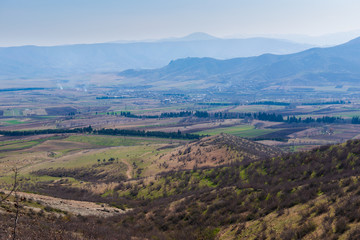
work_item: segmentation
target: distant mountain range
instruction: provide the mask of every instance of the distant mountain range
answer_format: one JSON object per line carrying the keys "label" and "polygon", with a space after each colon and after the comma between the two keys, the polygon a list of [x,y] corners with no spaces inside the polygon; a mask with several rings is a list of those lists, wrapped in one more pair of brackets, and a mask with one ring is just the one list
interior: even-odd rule
{"label": "distant mountain range", "polygon": [[359,84],[360,76],[360,37],[347,43],[338,46],[327,48],[313,48],[299,53],[284,55],[265,54],[257,57],[237,58],[226,60],[218,60],[211,58],[186,58],[173,61],[165,67],[154,70],[127,70],[118,75],[123,79],[132,79],[133,84],[136,80],[139,84],[157,85],[158,82],[170,81],[180,83],[190,82],[193,85],[197,82],[200,86],[207,87],[221,86],[230,88],[263,89],[275,86],[279,87],[290,86],[331,86],[341,84]]}
{"label": "distant mountain range", "polygon": [[358,29],[359,30],[354,30],[350,31],[333,33],[322,35],[316,36],[312,36],[297,34],[270,34],[256,35],[252,37],[261,37],[270,38],[281,39],[285,39],[296,42],[302,43],[315,44],[315,45],[324,47],[327,46],[333,46],[345,43],[359,36],[360,36],[360,30]]}
{"label": "distant mountain range", "polygon": [[239,39],[221,39],[202,33],[195,33],[183,38],[175,38],[146,42],[86,44],[45,47],[34,46],[6,47],[0,48],[0,79],[16,77],[24,77],[28,78],[37,77],[43,77],[66,76],[74,74],[114,72],[118,72],[130,68],[134,69],[143,68],[147,69],[161,67],[167,64],[172,60],[189,57],[208,57],[220,59],[228,59],[236,57],[241,57],[256,56],[267,53],[280,54],[285,54],[297,52],[310,48],[312,45],[296,43],[284,40],[261,38]]}

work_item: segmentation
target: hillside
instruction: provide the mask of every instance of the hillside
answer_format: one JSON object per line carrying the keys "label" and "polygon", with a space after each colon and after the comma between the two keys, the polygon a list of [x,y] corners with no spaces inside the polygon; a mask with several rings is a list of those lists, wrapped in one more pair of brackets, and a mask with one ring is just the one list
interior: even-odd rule
{"label": "hillside", "polygon": [[[149,143],[143,148],[144,143],[139,142],[137,143],[133,142],[134,146],[127,150],[119,148],[119,153],[112,155],[112,161],[101,164],[94,164],[90,167],[55,167],[52,163],[51,167],[42,167],[40,164],[36,171],[31,172],[34,176],[71,177],[79,181],[86,181],[91,183],[112,182],[134,179],[142,177],[153,177],[157,174],[165,172],[206,167],[212,167],[230,164],[235,161],[253,161],[268,157],[278,156],[283,153],[280,149],[268,146],[231,135],[227,134],[221,134],[190,142],[185,142],[181,144],[172,144],[150,145]],[[50,148],[55,145],[62,146],[67,142],[63,140],[52,145],[50,141],[44,144],[43,148]],[[134,157],[128,157],[128,153],[124,158],[124,152],[135,153],[134,151],[139,151],[141,148],[141,152]],[[81,152],[86,155],[90,152],[95,155],[97,151],[94,149]],[[102,151],[112,150],[114,147],[107,148],[105,146]],[[64,159],[72,158],[70,153]],[[95,139],[107,139],[102,136]],[[138,143],[138,149],[134,148]],[[37,151],[36,148],[29,151]],[[94,158],[91,155],[87,158]],[[61,157],[56,161],[61,161]],[[38,149],[42,149],[41,145]],[[88,136],[87,139],[92,139]]]}
{"label": "hillside", "polygon": [[[228,167],[192,172],[168,174],[162,177],[169,182],[168,186],[175,189],[177,201],[152,208],[148,208],[150,218],[161,232],[164,228],[167,235],[174,231],[177,237],[182,236],[180,232],[193,233],[193,239],[206,238],[210,236],[222,239],[349,239],[359,239],[360,213],[356,207],[360,202],[359,194],[358,175],[360,171],[360,141],[356,140],[335,146],[325,146],[309,152],[298,153],[276,158],[238,164]],[[207,188],[201,187],[201,183],[205,178],[208,183]],[[137,212],[139,222],[142,212]],[[166,219],[161,223],[156,219]],[[166,183],[163,187],[167,188]]]}
{"label": "hillside", "polygon": [[[45,182],[39,182],[30,190],[50,194],[71,197],[75,199],[109,203],[109,204],[133,209],[125,214],[107,218],[103,218],[65,215],[61,218],[52,217],[51,212],[35,214],[26,208],[21,211],[21,223],[29,223],[36,220],[37,224],[33,225],[31,230],[24,224],[19,224],[19,236],[37,236],[37,239],[44,239],[49,236],[56,238],[74,236],[78,239],[152,239],[290,239],[358,239],[360,235],[360,212],[358,208],[360,201],[359,175],[360,171],[360,140],[350,140],[343,144],[332,146],[325,146],[309,151],[256,160],[240,161],[221,167],[196,169],[163,173],[150,182],[140,178],[139,181],[121,182],[110,192],[102,196],[92,194],[84,189],[80,191],[60,183],[49,184]],[[1,225],[6,227],[3,231],[7,232],[11,225],[9,221],[14,207],[8,207],[8,213],[1,212]],[[40,229],[45,227],[49,230],[46,233]],[[29,204],[27,200],[22,204]]]}
{"label": "hillside", "polygon": [[223,134],[204,138],[177,148],[163,156],[159,158],[165,162],[168,169],[174,170],[185,169],[192,169],[195,167],[210,167],[230,164],[234,161],[253,161],[268,157],[273,157],[282,154],[281,150],[274,147],[271,147],[228,134],[221,133]]}
{"label": "hillside", "polygon": [[194,85],[197,82],[199,86],[203,86],[212,87],[217,86],[229,90],[240,89],[255,90],[272,88],[285,90],[290,87],[302,87],[309,88],[315,86],[356,85],[360,75],[360,61],[358,57],[360,53],[360,37],[342,45],[328,48],[314,48],[298,53],[287,55],[277,55],[267,54],[257,57],[241,58],[237,58],[226,60],[218,60],[211,58],[186,58],[170,62],[170,64],[162,68],[154,70],[128,70],[118,74],[124,78],[131,79],[137,82],[151,86],[165,80],[171,83],[188,82]]}
{"label": "hillside", "polygon": [[[135,217],[139,231],[153,222],[151,229],[159,231],[159,236],[171,236],[177,239],[184,237],[183,233],[187,232],[187,239],[210,239],[214,238],[229,239],[359,239],[360,213],[356,207],[360,202],[359,194],[358,175],[360,171],[360,141],[356,140],[335,146],[326,146],[307,152],[292,154],[286,156],[252,162],[236,163],[229,167],[220,167],[215,169],[168,173],[156,182],[161,182],[161,192],[166,192],[162,204],[152,204],[144,210],[136,211],[128,218],[123,219],[123,224]],[[147,191],[157,191],[159,184],[155,182],[152,186],[139,184],[137,195],[133,193],[133,197],[141,197]]]}
{"label": "hillside", "polygon": [[257,56],[265,53],[284,54],[298,52],[310,48],[312,45],[300,44],[282,40],[262,38],[240,39],[221,39],[201,34],[195,34],[183,38],[149,42],[111,43],[85,44],[44,47],[36,46],[4,47],[0,48],[0,74],[2,78],[27,77],[25,78],[40,77],[60,77],[78,74],[88,74],[110,72],[118,72],[126,69],[151,68],[158,68],[168,64],[171,60],[176,59],[190,57],[209,57],[223,59],[227,59],[237,57]]}

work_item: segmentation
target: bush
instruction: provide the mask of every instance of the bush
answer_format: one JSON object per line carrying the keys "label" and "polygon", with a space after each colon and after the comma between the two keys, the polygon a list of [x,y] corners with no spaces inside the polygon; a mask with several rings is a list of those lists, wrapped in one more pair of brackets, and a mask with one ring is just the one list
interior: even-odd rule
{"label": "bush", "polygon": [[344,233],[347,229],[348,228],[347,223],[347,219],[345,217],[341,217],[337,219],[335,223],[335,233],[340,233],[340,234]]}

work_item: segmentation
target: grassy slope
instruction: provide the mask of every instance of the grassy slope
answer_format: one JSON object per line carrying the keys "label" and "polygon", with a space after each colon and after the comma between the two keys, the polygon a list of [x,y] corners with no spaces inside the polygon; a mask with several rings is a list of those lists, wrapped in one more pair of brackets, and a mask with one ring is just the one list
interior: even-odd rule
{"label": "grassy slope", "polygon": [[[99,136],[87,135],[74,135],[67,137],[46,137],[34,140],[29,139],[6,141],[2,142],[0,146],[0,173],[1,179],[0,184],[8,184],[10,179],[7,176],[12,173],[11,169],[15,167],[19,169],[21,177],[28,179],[27,182],[33,184],[39,181],[50,181],[60,179],[61,175],[57,173],[52,174],[53,177],[41,176],[35,176],[30,173],[43,169],[53,169],[61,168],[63,173],[78,169],[85,176],[96,173],[96,177],[91,179],[114,179],[126,175],[129,170],[130,177],[151,174],[155,171],[159,171],[151,163],[153,159],[157,159],[157,155],[170,150],[169,149],[157,150],[159,148],[170,143],[172,140],[164,139],[158,139],[127,137]],[[88,177],[83,177],[78,180],[88,179]],[[89,171],[95,167],[95,172]],[[174,141],[175,147],[179,142]],[[64,177],[73,175],[65,174]],[[110,162],[111,157],[114,161]]]}
{"label": "grassy slope", "polygon": [[[225,239],[274,239],[357,239],[360,235],[360,212],[357,207],[360,202],[360,188],[358,175],[360,171],[360,141],[350,141],[346,144],[329,147],[324,147],[310,152],[293,154],[283,157],[249,163],[243,163],[229,167],[172,173],[163,176],[154,183],[134,185],[130,190],[120,186],[120,191],[134,198],[147,196],[153,199],[160,196],[174,201],[170,204],[166,203],[146,210],[151,217],[149,221],[157,228],[166,230],[169,234],[174,231],[184,231],[193,233],[194,240],[200,238],[204,232]],[[137,225],[145,224],[143,212],[139,211],[131,217],[136,219]]]}
{"label": "grassy slope", "polygon": [[[111,229],[111,236],[121,236],[125,239],[133,235],[141,238],[176,239],[251,239],[358,239],[360,235],[360,185],[360,141],[356,140],[334,146],[325,146],[309,152],[290,154],[285,156],[254,161],[244,161],[221,167],[198,169],[165,173],[149,181],[120,182],[118,186],[102,197],[104,201],[122,201],[122,203],[135,208],[132,212],[120,217],[96,223],[91,220],[82,223],[75,219],[70,220],[78,227],[70,230],[86,238],[102,239],[99,234],[87,226],[97,226],[96,229]],[[57,184],[46,187],[40,183],[34,187],[39,191],[55,195],[61,193],[73,197],[82,198],[75,192],[71,192],[65,185]],[[57,222],[61,228],[66,223]],[[87,198],[96,198],[90,194]]]}

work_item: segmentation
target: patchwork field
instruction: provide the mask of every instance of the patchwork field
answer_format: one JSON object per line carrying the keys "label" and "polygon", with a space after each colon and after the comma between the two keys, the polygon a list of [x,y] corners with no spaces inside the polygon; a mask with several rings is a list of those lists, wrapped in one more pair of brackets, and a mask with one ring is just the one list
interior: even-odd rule
{"label": "patchwork field", "polygon": [[[0,98],[0,130],[13,131],[23,131],[39,129],[66,129],[87,127],[90,125],[95,129],[109,128],[148,131],[177,132],[213,136],[223,133],[254,140],[270,146],[276,146],[288,152],[307,150],[322,145],[342,142],[360,137],[360,125],[349,123],[352,117],[360,115],[358,103],[353,100],[339,104],[315,104],[292,103],[286,106],[266,104],[254,105],[247,102],[234,103],[221,97],[207,98],[204,94],[196,92],[184,93],[115,90],[110,87],[82,89],[49,89],[29,91],[17,91],[17,98],[13,99],[13,92],[3,92]],[[161,172],[181,168],[183,162],[176,160],[188,156],[178,156],[177,149],[189,144],[189,141],[181,140],[113,136],[57,134],[26,137],[9,137],[0,136],[0,178],[8,183],[14,167],[18,168],[22,176],[31,182],[57,180],[65,178],[73,184],[80,184],[79,178],[84,182],[99,181],[110,181],[118,177],[125,179],[145,178]],[[178,113],[182,111],[203,111],[209,114],[222,113],[256,113],[281,114],[285,120],[287,116],[294,116],[298,118],[333,116],[344,118],[348,123],[297,123],[292,124],[262,120],[250,117],[230,118],[211,118],[191,116],[187,117],[148,118],[140,116],[159,115],[165,113]],[[139,117],[135,118],[120,116],[120,111],[126,111]],[[224,154],[223,149],[216,154],[207,158],[222,159],[215,156]],[[184,168],[191,168],[195,166],[191,161]],[[90,167],[94,171],[87,171]],[[82,174],[75,174],[76,170]]]}

